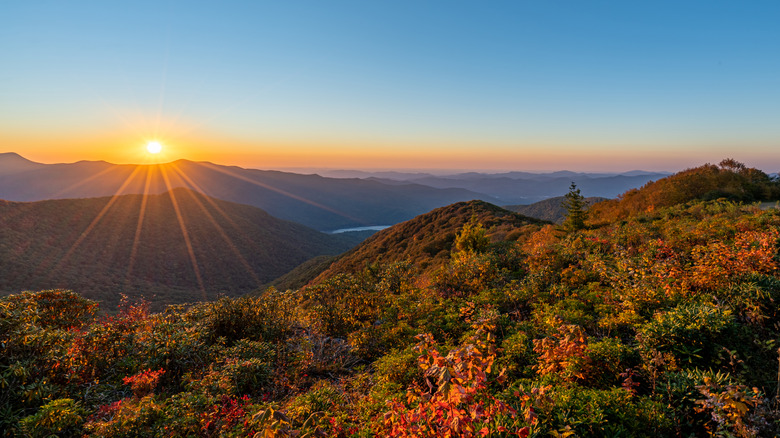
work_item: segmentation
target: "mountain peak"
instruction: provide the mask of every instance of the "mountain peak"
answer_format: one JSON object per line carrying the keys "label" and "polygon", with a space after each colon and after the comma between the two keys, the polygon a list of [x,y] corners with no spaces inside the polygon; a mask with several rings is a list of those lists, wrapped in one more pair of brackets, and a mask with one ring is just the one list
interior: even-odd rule
{"label": "mountain peak", "polygon": [[0,153],[0,175],[8,175],[20,173],[40,168],[45,166],[45,164],[34,162],[23,157],[17,153],[13,152],[7,152],[3,153]]}

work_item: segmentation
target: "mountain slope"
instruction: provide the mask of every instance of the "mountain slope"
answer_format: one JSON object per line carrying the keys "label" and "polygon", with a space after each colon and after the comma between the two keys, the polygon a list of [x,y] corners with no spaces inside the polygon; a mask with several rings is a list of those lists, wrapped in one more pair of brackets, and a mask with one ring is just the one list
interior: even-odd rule
{"label": "mountain slope", "polygon": [[707,164],[686,170],[648,184],[639,189],[631,190],[621,195],[618,199],[601,202],[591,207],[591,219],[595,221],[608,221],[617,218],[622,218],[696,200],[709,200],[724,198],[734,201],[745,202],[771,201],[780,199],[780,183],[760,170],[747,167],[743,164],[731,159],[726,159],[717,165]]}
{"label": "mountain slope", "polygon": [[[0,199],[18,201],[109,196],[120,194],[164,193],[172,188],[186,187],[220,199],[255,206],[278,218],[295,221],[319,230],[329,230],[370,225],[391,225],[439,207],[460,201],[475,199],[497,201],[489,196],[459,188],[439,189],[411,183],[397,184],[385,184],[375,180],[326,178],[318,175],[304,175],[284,172],[255,170],[209,163],[180,160],[166,165],[116,165],[104,162],[85,162],[29,166],[11,173],[0,171]],[[14,154],[0,155],[0,169],[14,169],[21,157]]]}
{"label": "mountain slope", "polygon": [[523,216],[482,201],[475,200],[467,202],[462,202],[436,209],[430,212],[378,232],[353,249],[344,254],[325,271],[317,277],[318,281],[339,273],[357,272],[368,264],[378,264],[408,261],[424,267],[441,265],[449,259],[457,233],[474,217],[483,225],[492,241],[515,240],[522,235],[537,231],[544,221]]}
{"label": "mountain slope", "polygon": [[214,199],[187,189],[177,189],[168,193],[148,196],[136,195],[97,198],[54,200],[29,203],[1,202],[0,210],[0,290],[8,292],[30,289],[71,288],[90,298],[111,302],[118,300],[118,293],[156,295],[155,304],[211,299],[219,293],[234,295],[250,291],[284,274],[312,257],[343,252],[358,242],[346,236],[324,234],[299,224],[277,219],[257,208]]}

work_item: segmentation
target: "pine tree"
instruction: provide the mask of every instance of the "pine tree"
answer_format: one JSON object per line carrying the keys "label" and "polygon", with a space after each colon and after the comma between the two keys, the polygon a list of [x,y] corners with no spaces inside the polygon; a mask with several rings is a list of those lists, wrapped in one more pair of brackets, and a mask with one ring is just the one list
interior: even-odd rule
{"label": "pine tree", "polygon": [[581,230],[581,229],[585,228],[585,221],[587,217],[587,204],[584,197],[573,181],[562,205],[567,209],[567,215],[563,225],[566,230],[571,231]]}

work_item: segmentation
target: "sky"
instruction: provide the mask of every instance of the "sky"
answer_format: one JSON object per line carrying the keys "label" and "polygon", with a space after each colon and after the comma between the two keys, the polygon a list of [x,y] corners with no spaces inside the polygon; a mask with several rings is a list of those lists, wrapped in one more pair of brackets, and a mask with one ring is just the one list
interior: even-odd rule
{"label": "sky", "polygon": [[[39,163],[103,160],[120,164],[186,158],[267,170],[288,168],[518,170],[628,171],[633,169],[675,171],[729,157],[771,173],[780,168],[780,1],[469,1],[383,0],[187,1],[25,1],[0,1],[0,152],[16,152]],[[163,145],[163,153],[151,158],[145,143],[155,140]]]}

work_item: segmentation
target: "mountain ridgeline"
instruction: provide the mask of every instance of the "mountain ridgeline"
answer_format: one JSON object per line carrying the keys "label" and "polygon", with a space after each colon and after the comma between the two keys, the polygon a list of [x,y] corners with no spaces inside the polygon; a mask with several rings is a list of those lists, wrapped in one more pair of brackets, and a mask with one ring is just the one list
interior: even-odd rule
{"label": "mountain ridgeline", "polygon": [[278,218],[289,220],[323,231],[362,226],[395,224],[436,208],[460,201],[480,199],[496,203],[497,199],[487,195],[459,188],[439,189],[412,183],[388,184],[366,179],[341,179],[274,171],[267,171],[181,160],[172,163],[156,165],[117,165],[104,162],[81,162],[66,164],[42,164],[29,161],[16,154],[0,154],[0,199],[12,201],[34,201],[51,199],[99,197],[120,194],[160,194],[175,188],[184,187],[222,200],[255,206]]}
{"label": "mountain ridgeline", "polygon": [[324,231],[364,226],[391,225],[456,202],[478,199],[498,205],[525,204],[562,195],[573,180],[589,196],[612,197],[667,175],[658,173],[630,172],[623,174],[590,174],[567,172],[540,174],[513,172],[498,174],[466,173],[443,176],[394,172],[322,172],[339,178],[308,174],[258,170],[183,160],[161,165],[117,165],[104,162],[84,161],[66,164],[44,164],[32,162],[14,153],[1,153],[0,158],[0,199],[19,201],[110,196],[117,194],[159,194],[178,187],[185,187],[223,200],[256,206],[279,218],[290,220]]}
{"label": "mountain ridgeline", "polygon": [[111,307],[118,302],[121,293],[147,296],[158,307],[165,304],[213,299],[220,293],[236,295],[248,292],[282,275],[315,256],[340,253],[360,242],[347,235],[328,235],[296,223],[278,219],[257,208],[215,199],[181,187],[160,195],[122,195],[115,197],[53,200],[25,203],[1,201],[0,211],[0,290],[11,292],[34,289],[66,288],[76,290],[88,298],[97,299]]}

